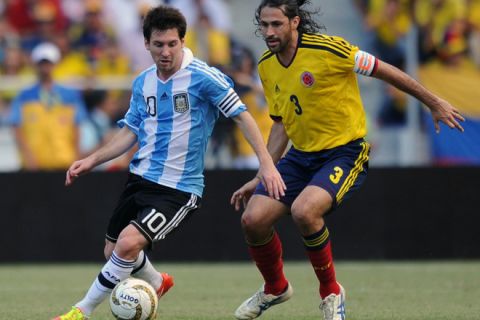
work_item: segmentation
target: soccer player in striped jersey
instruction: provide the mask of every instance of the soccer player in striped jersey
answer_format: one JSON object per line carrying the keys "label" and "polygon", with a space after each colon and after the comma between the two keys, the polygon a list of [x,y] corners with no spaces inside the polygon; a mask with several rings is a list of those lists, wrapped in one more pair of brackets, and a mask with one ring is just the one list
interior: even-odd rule
{"label": "soccer player in striped jersey", "polygon": [[155,64],[143,72],[134,80],[129,110],[120,122],[121,130],[110,142],[89,156],[72,164],[66,174],[66,185],[71,185],[77,177],[88,172],[98,165],[119,156],[138,143],[138,150],[131,161],[129,178],[108,226],[106,237],[105,255],[108,260],[84,297],[67,313],[56,318],[62,320],[87,319],[93,311],[110,293],[115,285],[131,275],[146,280],[156,289],[160,298],[173,284],[172,276],[157,272],[148,259],[143,249],[163,239],[185,219],[198,208],[204,187],[204,155],[209,137],[220,112],[234,120],[239,126],[257,154],[260,164],[258,175],[272,196],[278,198],[284,195],[284,184],[266,148],[258,127],[233,89],[231,80],[218,70],[193,57],[191,51],[184,47],[186,24],[184,16],[176,9],[160,5],[148,12],[144,20],[143,29],[146,49],[150,52]]}
{"label": "soccer player in striped jersey", "polygon": [[[330,236],[324,218],[360,187],[367,173],[370,146],[364,138],[367,133],[365,115],[357,82],[357,74],[379,78],[416,97],[430,109],[437,131],[441,120],[451,128],[464,131],[459,122],[465,120],[453,106],[428,91],[416,81],[403,72],[340,38],[320,34],[321,27],[311,17],[317,12],[304,9],[305,0],[263,0],[255,12],[258,30],[265,40],[268,49],[260,59],[258,68],[271,116],[275,121],[271,129],[267,147],[287,187],[285,195],[278,200],[270,198],[256,177],[232,194],[231,202],[238,211],[242,204],[247,204],[241,220],[250,254],[264,279],[264,283],[258,292],[241,304],[235,313],[236,319],[254,319],[271,306],[288,300],[293,292],[292,287],[284,275],[282,257],[282,244],[274,228],[275,222],[283,216],[290,214],[302,237],[306,251],[319,282],[320,308],[326,320],[345,320],[345,289],[337,282],[332,256]],[[292,146],[282,158],[290,139]]]}

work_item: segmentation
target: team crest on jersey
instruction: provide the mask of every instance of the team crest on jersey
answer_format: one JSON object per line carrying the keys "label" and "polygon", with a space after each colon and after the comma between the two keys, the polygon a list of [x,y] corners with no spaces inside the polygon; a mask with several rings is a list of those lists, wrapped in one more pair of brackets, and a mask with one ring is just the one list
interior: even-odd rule
{"label": "team crest on jersey", "polygon": [[310,87],[314,84],[315,80],[313,74],[307,71],[301,74],[301,83],[306,87]]}
{"label": "team crest on jersey", "polygon": [[174,110],[179,113],[184,113],[189,110],[189,105],[188,94],[186,93],[180,93],[173,96]]}

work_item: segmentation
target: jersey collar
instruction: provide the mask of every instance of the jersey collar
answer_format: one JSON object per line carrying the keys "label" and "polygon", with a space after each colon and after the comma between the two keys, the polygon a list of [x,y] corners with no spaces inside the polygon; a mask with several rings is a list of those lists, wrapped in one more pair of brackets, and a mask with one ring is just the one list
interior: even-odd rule
{"label": "jersey collar", "polygon": [[[166,83],[169,81],[177,75],[190,64],[193,60],[194,59],[193,54],[191,50],[185,47],[183,49],[183,53],[182,63],[179,70],[178,70],[166,80],[162,80],[157,74],[157,78],[160,82],[164,83]],[[157,69],[155,65],[155,70],[157,70]]]}
{"label": "jersey collar", "polygon": [[182,63],[180,69],[183,69],[187,67],[193,60],[193,55],[192,51],[188,48],[184,47],[183,50],[184,54]]}

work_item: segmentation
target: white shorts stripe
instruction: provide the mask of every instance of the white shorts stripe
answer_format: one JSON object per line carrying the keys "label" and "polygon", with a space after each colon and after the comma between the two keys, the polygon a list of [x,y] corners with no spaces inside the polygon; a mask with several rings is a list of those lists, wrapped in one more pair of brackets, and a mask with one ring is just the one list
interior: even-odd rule
{"label": "white shorts stripe", "polygon": [[197,208],[197,202],[198,198],[195,194],[191,194],[190,200],[188,201],[186,205],[182,206],[177,212],[169,223],[155,236],[154,241],[156,241],[166,238],[164,237],[180,224],[182,220],[186,217],[189,212]]}

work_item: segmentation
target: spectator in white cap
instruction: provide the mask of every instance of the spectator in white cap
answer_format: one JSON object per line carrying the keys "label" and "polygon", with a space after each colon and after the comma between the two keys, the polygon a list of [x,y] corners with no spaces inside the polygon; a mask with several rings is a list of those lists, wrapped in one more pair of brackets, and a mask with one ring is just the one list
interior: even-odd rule
{"label": "spectator in white cap", "polygon": [[32,61],[36,64],[37,64],[43,61],[47,61],[54,64],[58,63],[60,61],[61,55],[60,51],[57,46],[51,43],[46,42],[38,45],[33,49],[31,56]]}
{"label": "spectator in white cap", "polygon": [[53,70],[55,66],[61,59],[61,54],[58,48],[52,43],[41,43],[32,49],[31,58],[36,70],[37,81],[33,86],[23,89],[12,102],[12,110],[9,122],[14,128],[18,147],[22,160],[22,166],[24,170],[55,170],[67,168],[71,162],[79,157],[79,124],[86,119],[87,115],[84,103],[80,94],[77,90],[60,85],[53,80]]}

